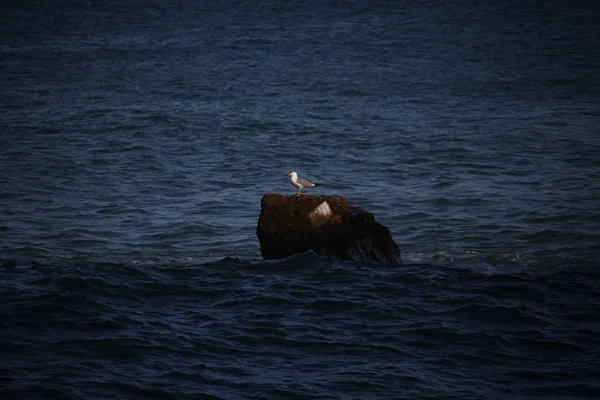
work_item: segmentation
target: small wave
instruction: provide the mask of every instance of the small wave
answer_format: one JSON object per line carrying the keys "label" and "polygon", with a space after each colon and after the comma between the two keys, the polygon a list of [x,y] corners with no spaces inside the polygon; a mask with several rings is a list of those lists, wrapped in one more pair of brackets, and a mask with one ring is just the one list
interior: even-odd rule
{"label": "small wave", "polygon": [[152,122],[167,123],[171,122],[171,118],[167,115],[163,114],[152,114],[150,115],[145,116],[138,118],[141,120],[147,120]]}
{"label": "small wave", "polygon": [[428,203],[439,206],[453,206],[458,204],[458,203],[450,199],[442,197],[438,197],[438,198],[429,199],[420,201],[422,203]]}
{"label": "small wave", "polygon": [[130,246],[134,247],[132,248],[150,249],[163,250],[163,251],[170,250],[176,250],[180,247],[178,243],[175,243],[175,242],[171,244],[160,241],[150,241],[148,242],[140,243],[136,243]]}
{"label": "small wave", "polygon": [[204,236],[213,235],[219,230],[211,225],[205,224],[201,225],[197,224],[189,224],[180,226],[164,229],[171,231],[141,236],[139,239],[145,241],[155,241],[177,239],[183,239],[192,236],[199,235]]}
{"label": "small wave", "polygon": [[356,97],[354,96],[360,97],[367,96],[371,95],[371,93],[364,91],[363,91],[356,89],[345,89],[338,92],[338,94],[342,96],[347,96]]}
{"label": "small wave", "polygon": [[321,111],[332,111],[337,110],[337,108],[333,106],[329,105],[319,105],[317,106],[313,106],[310,108],[311,110],[316,112]]}
{"label": "small wave", "polygon": [[111,214],[115,215],[128,214],[133,214],[150,215],[151,213],[145,209],[139,208],[134,208],[125,206],[117,205],[111,205],[102,207],[95,212],[101,214]]}
{"label": "small wave", "polygon": [[118,151],[126,153],[129,152],[149,151],[152,150],[146,146],[140,145],[132,145],[134,146],[124,147],[122,148]]}
{"label": "small wave", "polygon": [[575,214],[559,214],[561,215],[538,216],[525,219],[524,218],[525,222],[535,224],[546,224],[550,223],[561,222],[576,221],[581,219],[583,215]]}
{"label": "small wave", "polygon": [[450,187],[454,185],[454,182],[437,182],[433,184],[432,183],[431,188],[437,189]]}
{"label": "small wave", "polygon": [[253,121],[255,122],[250,122],[245,125],[241,125],[231,126],[224,128],[228,131],[235,132],[246,132],[250,131],[263,132],[276,131],[281,129],[281,124],[277,122],[263,122]]}
{"label": "small wave", "polygon": [[414,213],[406,214],[398,218],[402,221],[409,221],[426,219],[430,217],[430,214],[429,214],[425,212],[412,212]]}
{"label": "small wave", "polygon": [[531,234],[522,235],[524,236],[520,237],[524,240],[533,241],[541,241],[549,239],[552,239],[561,236],[562,233],[559,231],[551,229],[545,229]]}
{"label": "small wave", "polygon": [[431,161],[431,159],[424,157],[415,157],[407,160],[406,162],[408,165],[425,164],[429,164]]}

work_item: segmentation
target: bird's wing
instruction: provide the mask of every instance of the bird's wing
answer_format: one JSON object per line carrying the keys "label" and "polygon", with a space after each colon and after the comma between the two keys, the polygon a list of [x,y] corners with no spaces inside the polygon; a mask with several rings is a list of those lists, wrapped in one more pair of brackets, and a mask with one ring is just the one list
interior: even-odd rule
{"label": "bird's wing", "polygon": [[298,178],[297,181],[300,184],[305,187],[309,187],[314,185],[315,184],[307,180],[302,178]]}

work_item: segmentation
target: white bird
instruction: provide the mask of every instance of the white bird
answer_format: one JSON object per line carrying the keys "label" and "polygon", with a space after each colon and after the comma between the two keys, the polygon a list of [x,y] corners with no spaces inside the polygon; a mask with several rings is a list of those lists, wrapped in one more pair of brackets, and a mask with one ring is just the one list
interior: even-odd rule
{"label": "white bird", "polygon": [[300,196],[301,194],[301,190],[304,188],[321,186],[320,184],[314,183],[305,179],[302,178],[298,178],[298,177],[296,172],[292,172],[287,175],[291,177],[290,179],[291,183],[291,184],[297,188],[298,188],[298,192],[297,192],[296,196]]}

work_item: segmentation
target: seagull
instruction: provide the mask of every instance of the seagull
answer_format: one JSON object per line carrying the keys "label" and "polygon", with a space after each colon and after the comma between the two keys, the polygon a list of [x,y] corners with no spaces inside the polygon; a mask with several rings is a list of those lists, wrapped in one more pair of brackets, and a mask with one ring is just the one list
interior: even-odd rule
{"label": "seagull", "polygon": [[298,188],[298,192],[297,192],[296,196],[300,196],[301,194],[301,190],[304,188],[314,187],[321,186],[320,184],[314,183],[302,178],[298,178],[298,177],[296,172],[292,172],[287,175],[291,177],[290,179],[291,183],[291,184],[297,188]]}

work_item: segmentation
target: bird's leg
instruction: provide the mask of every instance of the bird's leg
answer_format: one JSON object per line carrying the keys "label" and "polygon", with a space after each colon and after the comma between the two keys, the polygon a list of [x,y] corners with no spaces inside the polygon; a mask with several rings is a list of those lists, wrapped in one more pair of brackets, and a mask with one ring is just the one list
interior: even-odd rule
{"label": "bird's leg", "polygon": [[296,195],[297,197],[301,196],[301,188],[298,188],[298,191]]}

